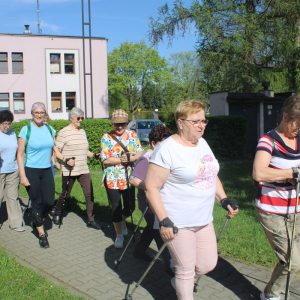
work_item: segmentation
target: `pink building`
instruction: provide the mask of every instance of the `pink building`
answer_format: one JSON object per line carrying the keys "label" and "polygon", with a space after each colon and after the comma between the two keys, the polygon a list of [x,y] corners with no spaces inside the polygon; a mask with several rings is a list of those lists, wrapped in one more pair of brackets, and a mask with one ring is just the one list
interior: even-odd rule
{"label": "pink building", "polygon": [[[15,121],[31,118],[30,110],[33,103],[39,101],[45,103],[51,119],[68,119],[68,113],[73,106],[79,107],[86,113],[86,117],[92,117],[90,85],[90,76],[86,75],[86,102],[84,95],[83,45],[82,37],[23,34],[0,34],[0,110],[9,109],[14,113]],[[107,62],[107,38],[91,38],[92,58],[93,114],[95,118],[108,118],[108,85]],[[89,42],[87,38],[85,42],[86,73],[90,73]]]}

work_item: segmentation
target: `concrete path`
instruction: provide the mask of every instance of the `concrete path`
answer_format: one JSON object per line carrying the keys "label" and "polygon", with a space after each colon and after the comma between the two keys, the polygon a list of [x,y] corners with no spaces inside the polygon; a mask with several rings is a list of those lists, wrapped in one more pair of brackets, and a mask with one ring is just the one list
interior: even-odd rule
{"label": "concrete path", "polygon": [[[135,282],[141,277],[148,264],[132,257],[133,245],[130,246],[117,271],[114,262],[121,254],[123,250],[114,248],[113,243],[115,236],[112,224],[102,222],[103,231],[99,231],[86,227],[86,219],[73,213],[66,213],[61,229],[52,224],[51,220],[47,219],[46,228],[50,245],[50,249],[41,249],[38,245],[38,240],[31,227],[26,226],[26,232],[20,233],[9,229],[6,215],[5,202],[0,212],[0,223],[4,223],[0,232],[0,245],[6,248],[8,252],[14,254],[18,261],[24,261],[27,266],[40,270],[55,282],[63,282],[73,293],[77,292],[86,299],[123,300],[128,283]],[[259,299],[259,294],[272,274],[270,269],[256,265],[247,265],[220,257],[218,264],[214,271],[201,278],[198,292],[193,295],[195,300],[205,299],[209,300],[228,299],[240,299],[244,300],[253,299]],[[176,300],[176,294],[170,283],[170,276],[165,272],[162,260],[158,260],[132,297],[136,300],[148,300],[153,299],[160,300]],[[290,300],[300,299],[300,278],[298,275],[292,284]],[[156,254],[157,248],[153,243],[150,254]],[[129,237],[124,239],[127,243]],[[132,284],[130,291],[134,288]]]}

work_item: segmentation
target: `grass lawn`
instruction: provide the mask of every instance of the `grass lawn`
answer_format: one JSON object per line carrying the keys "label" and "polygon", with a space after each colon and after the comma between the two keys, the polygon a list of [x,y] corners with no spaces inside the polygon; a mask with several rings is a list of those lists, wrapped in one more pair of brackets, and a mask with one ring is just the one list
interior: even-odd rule
{"label": "grass lawn", "polygon": [[[244,262],[260,264],[269,267],[273,267],[276,263],[276,258],[257,219],[255,209],[255,198],[256,188],[252,176],[252,161],[246,161],[242,162],[237,162],[221,164],[221,169],[219,175],[228,196],[240,206],[240,211],[238,215],[229,221],[218,246],[221,256]],[[95,200],[95,209],[96,219],[111,221],[109,208],[105,188],[101,186],[101,181],[102,175],[99,171],[91,174],[93,183]],[[76,182],[72,190],[71,197],[69,200],[69,209],[79,214],[86,215],[84,195],[78,182]],[[214,212],[214,223],[216,234],[218,236],[226,219],[227,212],[221,208],[220,204],[216,202]],[[56,200],[61,192],[61,177],[55,177],[56,191]],[[141,213],[137,208],[133,215],[135,225],[140,218]],[[20,196],[27,196],[25,189],[21,185]],[[141,227],[145,227],[145,221],[142,221]]]}
{"label": "grass lawn", "polygon": [[21,300],[29,299],[36,300],[55,299],[78,300],[83,299],[83,298],[75,296],[68,292],[67,289],[58,286],[54,284],[50,281],[46,279],[32,270],[28,268],[22,266],[18,263],[12,258],[8,255],[0,248],[0,262],[1,278],[0,283],[1,299],[14,300]]}

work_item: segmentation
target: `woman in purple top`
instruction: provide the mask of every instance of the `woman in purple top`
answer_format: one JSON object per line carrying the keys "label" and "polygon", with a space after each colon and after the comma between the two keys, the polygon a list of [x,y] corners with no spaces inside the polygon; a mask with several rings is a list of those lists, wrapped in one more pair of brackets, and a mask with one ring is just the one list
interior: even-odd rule
{"label": "woman in purple top", "polygon": [[[132,185],[138,188],[138,205],[139,209],[143,212],[146,208],[148,206],[148,202],[144,191],[145,187],[144,182],[149,164],[149,161],[153,152],[154,148],[165,139],[174,134],[171,129],[167,128],[162,125],[158,125],[153,128],[149,135],[149,140],[151,148],[144,152],[138,160],[129,180]],[[156,243],[158,248],[159,248],[163,245],[163,241],[161,237],[158,229],[153,229],[154,222],[155,216],[151,209],[149,208],[144,216],[147,223],[147,225],[144,230],[139,241],[134,250],[133,255],[138,258],[148,261],[152,260],[152,257],[146,253],[146,251],[154,238]],[[166,271],[172,276],[174,276],[170,266],[170,261],[171,257],[167,248],[162,252],[162,256],[165,262]]]}

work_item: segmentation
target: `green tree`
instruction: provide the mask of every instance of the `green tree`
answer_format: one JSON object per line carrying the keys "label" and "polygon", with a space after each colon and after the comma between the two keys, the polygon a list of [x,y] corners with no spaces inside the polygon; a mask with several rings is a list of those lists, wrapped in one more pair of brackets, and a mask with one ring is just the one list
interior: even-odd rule
{"label": "green tree", "polygon": [[119,48],[114,48],[108,55],[108,81],[109,95],[113,97],[120,93],[127,101],[129,110],[132,116],[137,110],[141,104],[144,94],[149,86],[149,83],[158,84],[168,79],[170,75],[165,58],[161,58],[156,50],[146,45],[144,41],[138,43],[126,42],[121,44]]}
{"label": "green tree", "polygon": [[300,6],[299,1],[295,0],[194,0],[190,7],[185,7],[182,1],[176,0],[171,10],[167,4],[159,8],[159,15],[156,20],[151,17],[149,37],[152,43],[156,44],[165,39],[172,43],[172,39],[179,34],[183,35],[194,28],[197,35],[197,48],[200,59],[203,63],[202,72],[207,91],[226,90],[241,92],[247,92],[256,91],[260,86],[260,82],[267,79],[271,80],[271,88],[277,91],[294,90],[298,89],[298,64],[300,52],[298,47]]}
{"label": "green tree", "polygon": [[[172,54],[168,62],[170,70],[173,76],[171,80],[177,87],[177,102],[189,99],[199,99],[206,100],[207,96],[205,94],[205,83],[202,77],[202,66],[196,51],[190,51],[186,52],[183,52]],[[167,89],[169,90],[171,86],[169,85]]]}

